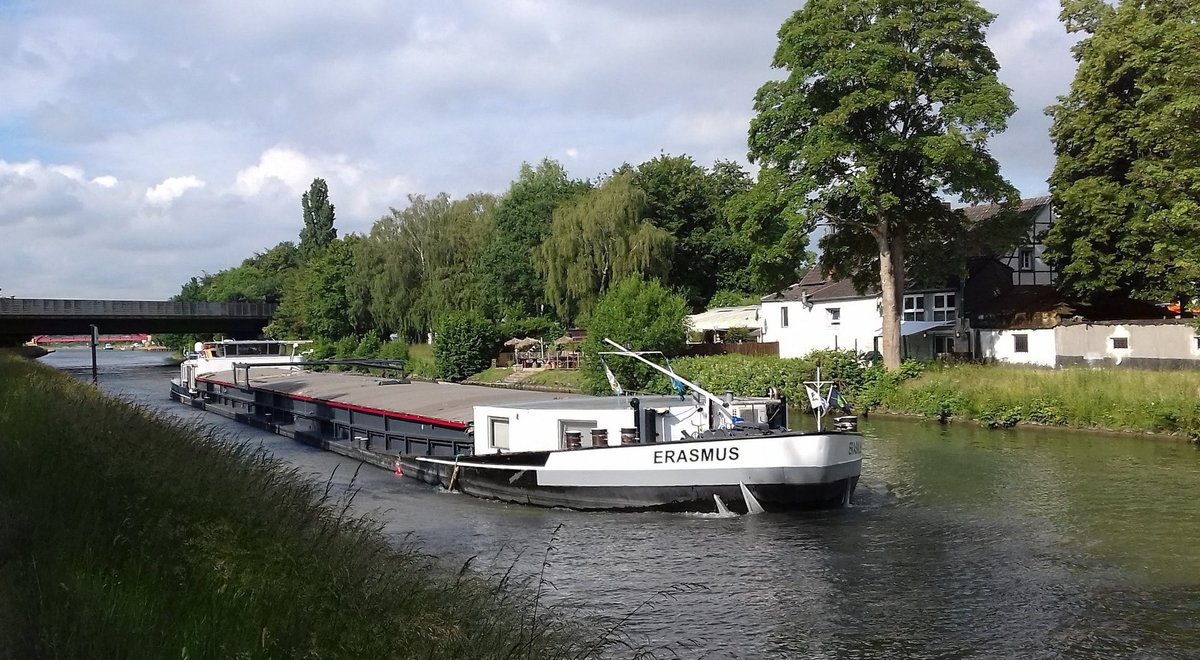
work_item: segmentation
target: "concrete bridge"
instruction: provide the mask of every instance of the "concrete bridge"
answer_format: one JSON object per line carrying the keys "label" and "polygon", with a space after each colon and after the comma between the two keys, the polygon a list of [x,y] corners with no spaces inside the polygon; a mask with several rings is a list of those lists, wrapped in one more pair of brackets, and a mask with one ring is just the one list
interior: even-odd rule
{"label": "concrete bridge", "polygon": [[277,305],[271,303],[220,303],[196,302],[37,299],[0,298],[0,336],[27,336],[38,335],[90,334],[93,324],[104,334],[133,333],[221,333],[236,337],[256,337],[270,321]]}

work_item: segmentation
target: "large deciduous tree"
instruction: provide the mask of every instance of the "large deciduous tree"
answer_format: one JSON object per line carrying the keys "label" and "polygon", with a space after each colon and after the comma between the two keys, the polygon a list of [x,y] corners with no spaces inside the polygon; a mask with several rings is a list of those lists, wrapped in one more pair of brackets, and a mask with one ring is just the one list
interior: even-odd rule
{"label": "large deciduous tree", "polygon": [[877,272],[882,301],[884,359],[889,368],[900,364],[900,301],[907,272],[915,275],[944,261],[951,250],[932,250],[930,246],[955,242],[967,227],[964,213],[943,206],[942,197],[970,203],[1014,203],[1017,192],[1000,176],[998,164],[987,150],[987,138],[1005,127],[1006,120],[1015,110],[1009,91],[997,78],[998,65],[983,36],[993,17],[972,0],[811,0],[783,24],[773,66],[788,71],[786,79],[765,83],[758,92],[749,136],[751,155],[777,183],[777,192],[804,218],[809,230],[822,221],[829,228],[821,243],[825,270],[863,282]]}
{"label": "large deciduous tree", "polygon": [[1058,157],[1050,185],[1058,218],[1046,238],[1047,256],[1061,271],[1060,285],[1087,299],[1114,292],[1159,302],[1196,297],[1200,283],[1200,54],[1200,5],[1193,0],[1123,0],[1115,7],[1100,0],[1064,0],[1061,17],[1070,31],[1089,35],[1073,47],[1078,69],[1069,93],[1047,111],[1055,119],[1051,133]]}
{"label": "large deciduous tree", "polygon": [[304,225],[301,231],[299,249],[301,258],[306,261],[319,253],[337,237],[337,231],[334,226],[335,218],[335,207],[329,200],[328,188],[325,180],[318,178],[311,183],[309,191],[303,194],[302,202]]}
{"label": "large deciduous tree", "polygon": [[550,232],[554,209],[561,203],[587,190],[589,186],[586,182],[569,180],[561,164],[548,158],[535,167],[523,163],[518,177],[497,203],[495,211],[495,233],[482,255],[480,274],[489,290],[489,300],[497,317],[509,316],[517,317],[541,314],[540,305],[546,302],[543,281],[532,264],[532,252]]}
{"label": "large deciduous tree", "polygon": [[751,187],[750,177],[734,163],[718,162],[711,173],[688,156],[670,156],[664,154],[642,164],[632,171],[632,183],[646,193],[645,219],[676,237],[668,283],[682,291],[692,309],[702,309],[719,288],[740,288],[746,285],[741,276],[749,260],[748,247],[739,235],[728,229],[723,208],[730,197]]}
{"label": "large deciduous tree", "polygon": [[571,321],[588,312],[597,299],[617,281],[630,276],[664,277],[669,271],[671,254],[675,241],[671,234],[645,220],[646,194],[632,184],[630,174],[622,173],[613,176],[600,187],[556,209],[550,234],[534,253],[535,264],[545,281],[546,294],[563,320]]}

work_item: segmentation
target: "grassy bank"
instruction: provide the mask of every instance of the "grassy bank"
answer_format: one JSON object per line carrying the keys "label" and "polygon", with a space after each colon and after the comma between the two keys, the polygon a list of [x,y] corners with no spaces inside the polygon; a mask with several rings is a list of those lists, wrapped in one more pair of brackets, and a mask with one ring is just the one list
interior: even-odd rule
{"label": "grassy bank", "polygon": [[948,365],[928,368],[918,376],[879,393],[878,409],[945,419],[960,418],[974,420],[991,427],[1008,427],[1021,422],[1134,432],[1172,433],[1194,437],[1200,436],[1200,371],[1151,371],[1127,369],[1098,369],[1076,368],[1053,370],[996,365]]}
{"label": "grassy bank", "polygon": [[349,502],[260,454],[109,397],[60,373],[0,353],[0,658],[278,658],[317,657],[526,658],[589,657],[611,651],[611,639],[577,629],[538,605],[536,589],[511,585],[443,564],[414,550],[390,547],[375,524],[346,514]]}

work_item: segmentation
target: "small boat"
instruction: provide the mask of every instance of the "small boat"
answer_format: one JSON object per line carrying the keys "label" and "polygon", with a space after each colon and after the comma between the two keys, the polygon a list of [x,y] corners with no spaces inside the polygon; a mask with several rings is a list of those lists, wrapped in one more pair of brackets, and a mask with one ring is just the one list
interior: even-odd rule
{"label": "small boat", "polygon": [[103,350],[114,350],[114,346],[110,343],[106,343],[103,347]]}
{"label": "small boat", "polygon": [[180,377],[171,381],[171,398],[184,403],[192,403],[197,398],[196,377],[234,369],[235,365],[271,366],[292,369],[301,369],[305,358],[302,348],[313,342],[306,340],[269,340],[227,340],[208,342],[196,342],[193,351],[188,352],[180,366]]}
{"label": "small boat", "polygon": [[[817,431],[809,433],[787,429],[787,402],[780,397],[719,397],[639,354],[608,341],[619,349],[608,354],[637,359],[691,389],[691,395],[582,398],[474,407],[473,454],[448,457],[401,455],[396,460],[397,473],[471,495],[516,503],[587,510],[658,510],[759,512],[849,504],[861,473],[862,441],[853,415],[837,416],[830,430],[821,430],[827,407],[816,398]],[[831,383],[821,382],[818,371],[816,391]]]}

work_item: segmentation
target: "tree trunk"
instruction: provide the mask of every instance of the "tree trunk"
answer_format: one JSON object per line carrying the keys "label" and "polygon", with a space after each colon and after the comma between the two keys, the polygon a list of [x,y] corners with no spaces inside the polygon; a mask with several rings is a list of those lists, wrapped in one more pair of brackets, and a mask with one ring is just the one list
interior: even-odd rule
{"label": "tree trunk", "polygon": [[872,232],[879,246],[880,267],[882,334],[882,353],[885,367],[890,370],[898,369],[901,363],[901,313],[900,304],[904,289],[904,247],[902,237],[892,232],[885,221],[881,221]]}

